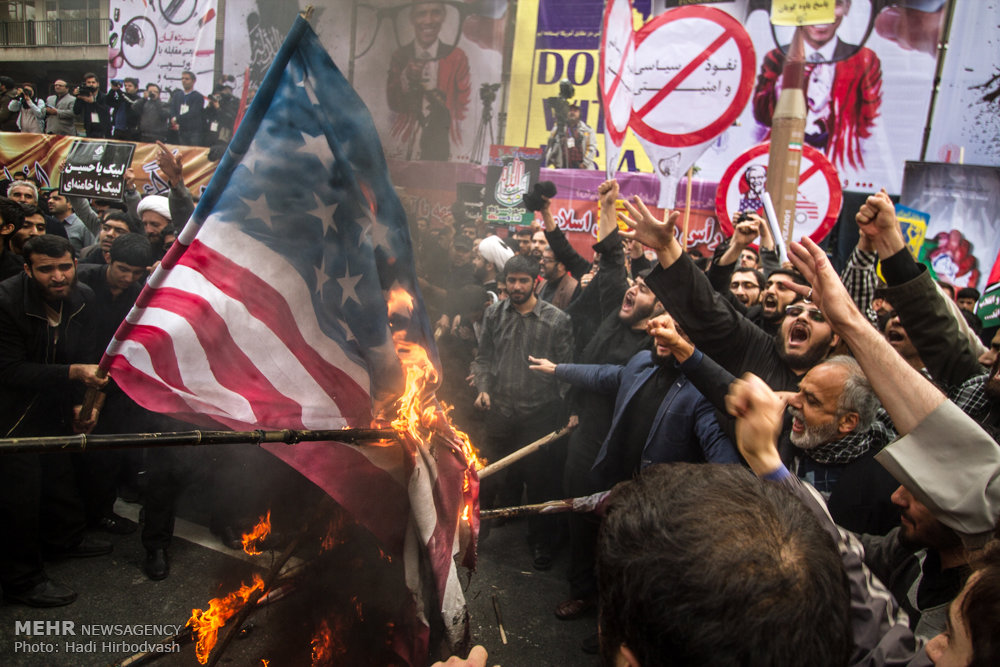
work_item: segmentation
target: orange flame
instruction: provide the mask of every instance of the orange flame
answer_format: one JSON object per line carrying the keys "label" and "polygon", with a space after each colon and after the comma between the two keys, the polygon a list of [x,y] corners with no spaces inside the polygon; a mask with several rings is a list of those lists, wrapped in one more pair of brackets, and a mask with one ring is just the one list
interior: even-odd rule
{"label": "orange flame", "polygon": [[312,651],[311,656],[311,667],[317,667],[333,664],[334,658],[344,653],[345,649],[335,641],[336,635],[342,632],[341,625],[335,617],[333,631],[331,631],[330,625],[326,619],[322,620],[319,627],[311,640]]}
{"label": "orange flame", "polygon": [[209,656],[217,641],[219,631],[231,617],[237,614],[255,592],[264,590],[264,581],[259,575],[253,574],[253,585],[242,584],[239,589],[223,597],[210,600],[208,610],[194,609],[187,625],[193,629],[194,634],[197,638],[196,649],[196,655],[200,664],[207,664]]}
{"label": "orange flame", "polygon": [[261,553],[260,548],[261,543],[269,536],[271,531],[270,509],[265,516],[261,516],[259,521],[255,527],[249,532],[242,535],[242,543],[244,552],[250,555],[257,555]]}
{"label": "orange flame", "polygon": [[[439,377],[427,351],[418,344],[405,340],[405,332],[400,331],[393,333],[393,340],[396,351],[406,373],[405,391],[400,399],[400,406],[397,416],[390,424],[398,431],[405,432],[419,442],[426,442],[427,438],[421,436],[418,428],[441,428],[455,435],[467,463],[476,470],[483,467],[477,456],[477,452],[466,434],[455,427],[448,414],[450,408],[439,406],[426,400],[425,391],[437,384]],[[388,310],[390,314],[411,315],[414,305],[413,297],[402,288],[395,288],[389,293]]]}

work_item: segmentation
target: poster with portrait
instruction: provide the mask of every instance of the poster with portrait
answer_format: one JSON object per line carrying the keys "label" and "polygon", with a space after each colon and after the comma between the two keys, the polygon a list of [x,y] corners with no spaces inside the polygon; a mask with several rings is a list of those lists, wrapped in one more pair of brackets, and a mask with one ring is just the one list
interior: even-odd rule
{"label": "poster with portrait", "polygon": [[[508,6],[506,0],[478,3],[449,0],[442,2],[415,2],[404,0],[373,0],[369,2],[315,7],[311,22],[325,48],[365,102],[378,129],[387,158],[406,160],[463,161],[487,162],[489,146],[498,140],[498,116],[507,97],[502,87],[502,55]],[[226,4],[224,72],[237,78],[234,92],[238,97],[247,84],[252,94],[298,12],[310,3],[304,0],[288,5],[250,0],[232,0]]]}
{"label": "poster with portrait", "polygon": [[110,0],[108,68],[108,80],[132,77],[139,79],[141,89],[150,83],[156,83],[164,94],[181,89],[181,76],[183,71],[191,71],[198,77],[193,88],[206,96],[212,92],[214,82],[217,0]]}
{"label": "poster with portrait", "polygon": [[900,203],[929,215],[924,241],[920,251],[920,260],[929,266],[937,278],[958,288],[974,287],[983,292],[1000,248],[1000,231],[996,213],[1000,208],[1000,167],[962,165],[942,163],[907,162]]}
{"label": "poster with portrait", "polygon": [[[837,171],[844,191],[875,191],[884,186],[891,194],[900,192],[905,161],[919,159],[936,64],[933,46],[938,38],[938,24],[945,5],[926,12],[864,0],[836,0],[836,23],[805,27],[807,66],[806,96],[808,111],[805,142],[825,154]],[[750,103],[733,125],[718,137],[696,163],[701,178],[716,180],[742,151],[769,138],[770,118],[780,87],[782,52],[791,42],[793,28],[771,27],[767,8],[747,12],[748,2],[719,4],[744,17],[744,24],[753,40],[757,57],[757,79]],[[916,29],[933,32],[916,41]]]}

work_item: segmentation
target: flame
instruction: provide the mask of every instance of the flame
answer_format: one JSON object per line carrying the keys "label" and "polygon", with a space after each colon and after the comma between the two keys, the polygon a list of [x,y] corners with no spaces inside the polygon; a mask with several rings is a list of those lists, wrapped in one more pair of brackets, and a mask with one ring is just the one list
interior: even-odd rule
{"label": "flame", "polygon": [[[420,427],[443,430],[455,436],[468,465],[477,470],[483,467],[476,450],[466,434],[455,427],[450,418],[450,407],[427,400],[426,391],[438,383],[439,376],[427,350],[416,343],[405,340],[405,331],[393,332],[393,343],[406,375],[405,390],[401,398],[398,414],[391,424],[397,431],[406,432],[418,442],[427,442],[427,438],[421,436]],[[413,312],[414,298],[403,288],[394,288],[390,293],[387,304],[389,313],[408,317]],[[464,491],[468,491],[470,482],[466,478]]]}
{"label": "flame", "polygon": [[268,667],[269,665],[269,661],[265,659],[262,658],[261,660],[262,664],[262,667]]}
{"label": "flame", "polygon": [[271,533],[270,509],[265,516],[261,516],[259,521],[255,527],[249,532],[242,535],[242,543],[244,552],[250,555],[257,555],[261,553],[259,546]]}
{"label": "flame", "polygon": [[207,664],[209,656],[217,641],[219,631],[231,617],[235,615],[248,601],[255,592],[264,590],[264,581],[259,575],[253,574],[253,585],[242,584],[239,589],[221,598],[215,598],[209,601],[208,610],[194,609],[187,625],[191,627],[197,639],[196,648],[196,655],[200,664]]}
{"label": "flame", "polygon": [[330,625],[326,619],[321,620],[319,627],[311,640],[312,651],[311,656],[311,667],[317,667],[333,664],[334,659],[345,652],[344,647],[335,642],[335,637],[344,631],[339,620],[335,617],[333,630],[331,631]]}

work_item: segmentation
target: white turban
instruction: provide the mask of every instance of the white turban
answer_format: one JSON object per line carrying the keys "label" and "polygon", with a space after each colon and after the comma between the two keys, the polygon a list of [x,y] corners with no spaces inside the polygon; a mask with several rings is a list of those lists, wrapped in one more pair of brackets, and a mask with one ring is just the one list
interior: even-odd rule
{"label": "white turban", "polygon": [[515,253],[498,237],[494,235],[490,235],[479,242],[478,251],[484,258],[495,266],[498,272],[502,272],[506,263]]}
{"label": "white turban", "polygon": [[171,216],[168,198],[160,195],[150,195],[143,198],[137,206],[137,214],[141,217],[144,212],[148,210],[158,214],[170,221]]}

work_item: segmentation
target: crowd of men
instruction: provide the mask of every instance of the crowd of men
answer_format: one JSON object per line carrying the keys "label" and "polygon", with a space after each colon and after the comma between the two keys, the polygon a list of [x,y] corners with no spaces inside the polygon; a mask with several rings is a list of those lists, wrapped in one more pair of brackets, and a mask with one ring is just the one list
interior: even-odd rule
{"label": "crowd of men", "polygon": [[191,146],[209,146],[230,141],[241,105],[233,93],[231,76],[221,78],[208,98],[194,88],[198,77],[192,72],[186,71],[181,74],[181,87],[170,91],[165,100],[159,84],[150,82],[141,90],[138,78],[130,77],[110,81],[108,90],[104,90],[96,74],[87,72],[78,86],[59,78],[52,83],[52,94],[46,97],[39,93],[36,84],[29,82],[17,83],[9,76],[0,76],[0,131],[103,138],[152,143],[159,141]]}
{"label": "crowd of men", "polygon": [[[24,178],[6,184],[6,196],[0,198],[0,363],[2,370],[0,419],[4,438],[90,433],[122,433],[183,430],[190,427],[140,408],[98,369],[97,362],[137,298],[147,277],[177,237],[176,223],[184,223],[195,209],[192,195],[185,186],[181,161],[161,143],[156,165],[171,189],[166,195],[139,195],[131,169],[125,173],[125,196],[121,204],[64,196]],[[77,596],[70,586],[48,579],[44,562],[50,558],[103,556],[112,550],[111,542],[98,538],[99,533],[126,534],[136,531],[136,524],[115,513],[114,504],[119,497],[142,501],[145,516],[140,536],[147,555],[142,568],[153,581],[167,577],[176,502],[184,487],[192,481],[191,467],[206,467],[216,476],[211,527],[230,548],[241,548],[240,534],[251,525],[259,508],[239,492],[233,475],[246,474],[245,463],[228,450],[212,453],[209,463],[170,451],[6,454],[0,459],[0,583],[6,601],[42,608],[71,604]],[[96,412],[81,413],[86,389],[103,389],[106,399]]]}
{"label": "crowd of men", "polygon": [[[598,190],[600,215],[594,263],[579,255],[544,207],[540,225],[500,237],[485,231],[456,206],[454,230],[417,223],[418,268],[445,370],[441,394],[456,405],[455,418],[492,461],[567,425],[570,434],[483,483],[480,503],[487,508],[614,490],[602,513],[570,515],[564,526],[549,514],[528,519],[529,562],[545,570],[566,551],[570,596],[553,610],[560,620],[595,614],[595,633],[581,648],[602,654],[606,664],[930,664],[988,665],[1000,661],[1000,448],[996,446],[1000,334],[973,315],[979,292],[938,285],[908,251],[887,194],[872,195],[856,214],[860,241],[839,276],[816,244],[792,245],[789,262],[781,263],[763,220],[753,213],[740,217],[732,236],[708,262],[684,252],[674,232],[676,213],[658,221],[638,198],[624,201],[628,214],[617,214],[618,185],[609,180]],[[451,664],[486,664],[479,648],[465,661],[454,657]],[[492,522],[484,522],[483,549],[489,549]]]}

